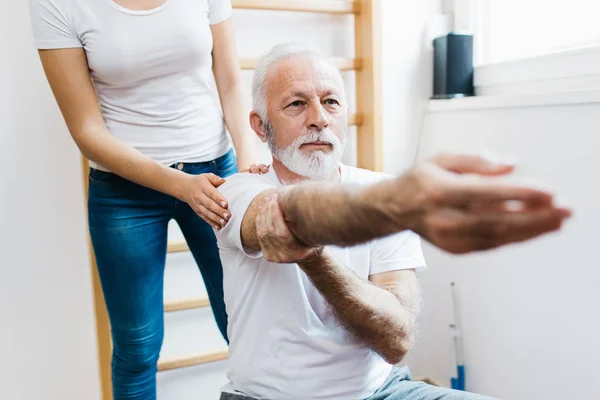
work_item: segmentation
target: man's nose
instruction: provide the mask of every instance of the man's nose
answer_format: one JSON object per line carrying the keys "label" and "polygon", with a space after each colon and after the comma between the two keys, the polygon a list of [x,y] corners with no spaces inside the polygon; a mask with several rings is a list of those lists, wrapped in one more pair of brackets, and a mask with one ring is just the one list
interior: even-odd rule
{"label": "man's nose", "polygon": [[328,116],[324,108],[320,103],[316,104],[313,103],[308,110],[309,115],[308,116],[308,124],[309,128],[315,128],[320,130],[328,127]]}

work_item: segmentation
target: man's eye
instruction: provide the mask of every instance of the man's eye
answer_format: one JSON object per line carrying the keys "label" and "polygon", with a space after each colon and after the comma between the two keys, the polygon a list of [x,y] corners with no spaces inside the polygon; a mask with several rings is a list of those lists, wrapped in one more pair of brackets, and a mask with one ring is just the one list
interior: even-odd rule
{"label": "man's eye", "polygon": [[328,105],[339,105],[339,102],[337,100],[333,99],[327,99],[326,102]]}
{"label": "man's eye", "polygon": [[294,107],[298,107],[302,105],[302,102],[300,101],[295,101],[291,103],[290,106]]}

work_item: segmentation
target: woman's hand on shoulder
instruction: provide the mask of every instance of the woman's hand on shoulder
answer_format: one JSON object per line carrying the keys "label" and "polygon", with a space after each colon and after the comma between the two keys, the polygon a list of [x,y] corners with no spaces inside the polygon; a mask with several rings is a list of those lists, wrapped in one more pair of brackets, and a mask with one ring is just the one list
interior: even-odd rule
{"label": "woman's hand on shoulder", "polygon": [[241,173],[249,173],[247,172],[254,174],[263,174],[268,173],[270,166],[263,164],[253,164],[248,167],[248,168],[240,170]]}
{"label": "woman's hand on shoulder", "polygon": [[182,200],[186,202],[194,211],[199,216],[217,230],[225,227],[231,216],[228,207],[227,199],[216,189],[223,184],[226,180],[211,173],[196,175],[189,175],[183,189]]}

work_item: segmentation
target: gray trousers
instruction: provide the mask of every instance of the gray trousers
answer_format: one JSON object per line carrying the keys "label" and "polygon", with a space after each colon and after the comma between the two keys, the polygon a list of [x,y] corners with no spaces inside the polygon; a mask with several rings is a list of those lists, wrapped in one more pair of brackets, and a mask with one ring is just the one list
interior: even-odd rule
{"label": "gray trousers", "polygon": [[[366,400],[498,400],[492,398],[471,393],[438,387],[421,382],[412,381],[412,376],[408,367],[401,367],[399,368],[394,368],[386,381],[379,390]],[[259,400],[238,394],[222,393],[219,400]],[[271,400],[286,400],[284,399],[268,399]]]}

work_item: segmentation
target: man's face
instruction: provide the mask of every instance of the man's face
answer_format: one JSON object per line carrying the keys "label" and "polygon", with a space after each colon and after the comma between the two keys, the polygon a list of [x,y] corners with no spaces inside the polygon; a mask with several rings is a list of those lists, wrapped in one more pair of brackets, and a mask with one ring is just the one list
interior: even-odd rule
{"label": "man's face", "polygon": [[303,58],[290,58],[275,64],[269,73],[266,84],[268,122],[262,127],[274,158],[278,160],[293,172],[311,179],[325,179],[330,176],[339,163],[345,146],[348,118],[348,110],[343,90],[343,83],[338,72],[334,68],[322,61]]}

